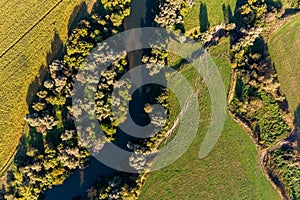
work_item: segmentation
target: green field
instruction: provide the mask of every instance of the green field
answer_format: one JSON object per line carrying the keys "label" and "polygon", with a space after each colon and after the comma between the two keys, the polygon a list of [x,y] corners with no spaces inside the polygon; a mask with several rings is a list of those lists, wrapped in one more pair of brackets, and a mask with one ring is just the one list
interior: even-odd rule
{"label": "green field", "polygon": [[[210,122],[210,103],[208,91],[205,85],[194,85],[194,87],[200,88],[199,99],[201,99],[200,107],[201,111],[200,128],[195,140],[192,144],[187,152],[173,164],[159,171],[153,172],[150,174],[141,192],[140,199],[242,199],[279,199],[279,196],[265,176],[261,168],[254,143],[243,129],[227,114],[225,125],[222,134],[217,144],[209,155],[201,161],[198,157],[200,147]],[[210,49],[211,54],[222,75],[226,89],[229,88],[230,81],[229,46],[229,39],[225,39],[217,46]],[[223,11],[226,6],[227,13],[234,13],[236,1],[229,0],[224,2],[216,1],[202,1],[202,7],[206,3],[207,17],[210,26],[219,24],[227,20]],[[199,18],[204,17],[200,13],[201,2],[197,0],[194,6],[184,18],[185,28],[188,31],[200,25]],[[191,67],[185,66],[180,70],[188,79],[192,83],[196,75],[195,71]],[[171,100],[171,117],[177,113],[178,107],[175,100]],[[176,63],[176,59],[172,57],[169,60]],[[223,2],[225,6],[222,7]]]}
{"label": "green field", "polygon": [[[195,0],[195,4],[193,6],[188,12],[184,19],[184,25],[186,30],[190,30],[196,27],[200,27],[200,20],[201,22],[200,15],[202,19],[207,13],[207,18],[210,25],[211,26],[217,25],[222,23],[225,21],[224,18],[224,13],[226,17],[227,15],[228,17],[228,11],[232,13],[232,16],[235,10],[236,2],[236,0],[225,0],[221,1],[211,0]],[[200,13],[201,4],[202,6],[202,10]],[[222,5],[224,5],[224,8],[222,8]],[[225,17],[227,21],[227,19],[229,18]]]}
{"label": "green field", "polygon": [[13,154],[18,144],[24,125],[24,116],[28,109],[28,105],[31,101],[32,97],[45,74],[45,66],[50,63],[53,58],[62,51],[62,42],[66,41],[69,29],[77,19],[77,15],[80,10],[83,15],[85,10],[91,9],[93,0],[39,0],[29,0],[25,1],[15,0],[0,0],[1,7],[0,12],[1,21],[0,26],[1,33],[0,38],[0,102],[1,100],[0,110],[0,174],[3,167]]}
{"label": "green field", "polygon": [[[236,123],[235,123],[228,114],[223,132],[217,144],[209,156],[201,160],[198,157],[200,146],[209,125],[210,114],[209,110],[210,104],[207,88],[203,85],[198,86],[194,85],[201,88],[199,98],[201,101],[200,105],[201,111],[200,128],[195,140],[192,144],[187,152],[173,164],[159,171],[153,172],[150,174],[141,192],[140,199],[241,199],[279,199],[278,195],[266,178],[260,166],[255,146],[245,131]],[[229,40],[225,39],[218,46],[211,49],[211,54],[221,73],[225,84],[225,88],[229,88],[230,74],[230,66],[227,59],[229,46]],[[196,72],[190,67],[184,67],[181,71],[190,81],[195,80]]]}
{"label": "green field", "polygon": [[300,16],[297,17],[285,25],[276,32],[271,38],[269,44],[269,48],[272,61],[273,61],[278,74],[278,79],[281,84],[281,88],[283,92],[286,96],[290,107],[290,111],[294,111],[300,102],[300,88],[299,90],[300,82],[300,53],[299,49],[300,41],[300,35],[299,31],[300,27]]}

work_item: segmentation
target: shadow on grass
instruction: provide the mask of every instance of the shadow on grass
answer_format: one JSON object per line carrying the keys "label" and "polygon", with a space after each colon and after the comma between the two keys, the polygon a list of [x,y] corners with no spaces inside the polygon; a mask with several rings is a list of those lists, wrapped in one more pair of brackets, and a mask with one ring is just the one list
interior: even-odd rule
{"label": "shadow on grass", "polygon": [[299,103],[295,111],[294,112],[294,127],[295,127],[291,135],[290,135],[284,140],[287,141],[290,143],[296,142],[296,147],[299,153],[300,151],[300,105]]}
{"label": "shadow on grass", "polygon": [[298,13],[299,11],[300,13],[300,8],[289,8],[285,9],[285,14],[284,12],[283,17],[287,17]]}
{"label": "shadow on grass", "polygon": [[[60,36],[57,31],[56,29],[51,43],[51,47],[50,51],[47,52],[46,57],[46,62],[47,66],[41,65],[39,72],[39,76],[35,77],[35,80],[30,84],[27,95],[26,102],[27,100],[27,104],[29,107],[31,103],[34,99],[36,93],[47,76],[48,71],[47,70],[48,66],[54,61],[52,60],[61,59],[62,59],[65,52],[65,50],[63,42]],[[75,27],[81,20],[89,17],[88,7],[86,3],[84,2],[79,5],[75,6],[75,7],[70,15],[70,16],[68,24],[68,36],[69,36],[71,32]],[[101,10],[102,9],[103,11],[103,8],[97,4],[93,5],[93,9]]]}
{"label": "shadow on grass", "polygon": [[[53,38],[51,44],[51,49],[47,52],[46,56],[46,60],[47,66],[42,65],[40,68],[39,74],[31,84],[30,84],[27,95],[27,102],[29,109],[29,113],[31,110],[31,105],[34,100],[39,98],[36,95],[37,91],[42,87],[42,84],[46,78],[50,76],[48,70],[48,66],[55,60],[62,60],[65,53],[66,53],[64,44],[60,36],[56,30],[55,30]],[[37,132],[36,130],[31,129],[27,131],[28,135],[22,138],[20,144],[19,151],[21,152],[16,156],[16,160],[21,157],[25,158],[26,156],[21,148],[26,148],[27,144],[29,144],[42,151],[43,139],[42,134]],[[72,31],[79,23],[82,19],[86,19],[90,17],[90,13],[89,13],[87,4],[84,2],[79,5],[75,6],[70,16],[68,24],[68,33],[69,35]],[[104,9],[98,4],[94,4],[92,10],[93,12],[96,8],[98,11]],[[25,160],[21,158],[22,162]],[[54,135],[56,134],[51,134]]]}
{"label": "shadow on grass", "polygon": [[222,2],[222,6],[223,18],[225,23],[231,23],[233,18],[233,15],[232,10],[230,5],[227,5],[227,6],[223,3]]}
{"label": "shadow on grass", "polygon": [[88,9],[87,11],[88,7],[87,4],[84,2],[79,5],[76,6],[73,11],[70,17],[68,24],[68,36],[70,35],[72,31],[81,20],[89,16]]}
{"label": "shadow on grass", "polygon": [[299,103],[295,111],[294,112],[294,125],[296,126],[300,126],[300,105]]}
{"label": "shadow on grass", "polygon": [[202,32],[202,33],[207,31],[209,29],[210,25],[208,18],[207,8],[205,3],[201,3],[200,6],[200,12],[199,16],[200,26],[200,32]]}
{"label": "shadow on grass", "polygon": [[[55,30],[53,38],[51,44],[51,49],[46,55],[46,60],[47,66],[52,63],[53,60],[57,59],[61,59],[64,52],[64,46],[62,41],[59,35],[56,30]],[[28,107],[29,106],[33,100],[36,94],[36,93],[43,82],[47,75],[47,67],[43,65],[42,64],[39,70],[39,76],[36,76],[34,81],[29,85],[29,87],[26,99]]]}

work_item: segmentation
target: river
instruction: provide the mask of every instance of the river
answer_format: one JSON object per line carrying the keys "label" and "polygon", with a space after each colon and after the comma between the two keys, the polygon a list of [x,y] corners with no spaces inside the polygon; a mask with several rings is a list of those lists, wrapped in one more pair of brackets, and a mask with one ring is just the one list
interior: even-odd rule
{"label": "river", "polygon": [[[45,192],[45,200],[65,200],[72,199],[77,196],[83,196],[86,194],[86,190],[94,184],[95,182],[100,180],[100,177],[106,177],[116,172],[116,170],[110,168],[104,165],[97,160],[93,157],[90,158],[89,166],[84,169],[77,169],[62,185],[56,186],[50,189]],[[154,19],[154,17],[151,11],[156,4],[156,0],[131,0],[131,13],[129,17],[125,19],[124,24],[124,29],[127,30],[135,28],[151,26]],[[142,106],[144,105],[145,98],[139,98],[144,95],[140,92],[136,93],[131,104],[130,109],[130,113],[133,112],[133,115],[137,116],[141,113],[136,110],[142,110]],[[128,58],[130,69],[141,64],[142,51],[128,52]],[[118,135],[122,135],[122,137],[118,137],[116,144],[122,148],[126,148],[126,144],[129,139],[129,137],[125,134],[119,132]],[[136,118],[141,119],[136,122],[140,125],[147,125],[147,120],[138,117]],[[135,35],[128,36],[133,43],[137,42]],[[133,77],[138,79],[143,77]]]}

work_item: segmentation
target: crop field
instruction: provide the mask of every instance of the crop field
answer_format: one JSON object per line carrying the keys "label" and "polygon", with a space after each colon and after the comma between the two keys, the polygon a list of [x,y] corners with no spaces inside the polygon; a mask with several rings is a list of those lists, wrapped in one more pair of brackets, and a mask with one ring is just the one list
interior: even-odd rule
{"label": "crop field", "polygon": [[24,123],[24,117],[28,109],[28,105],[45,74],[45,69],[47,65],[53,59],[63,51],[62,43],[66,41],[69,29],[79,16],[77,15],[80,11],[81,15],[87,12],[91,8],[94,1],[88,0],[25,0],[0,0],[0,18],[1,16],[0,28],[1,32],[0,37],[0,99],[1,103],[0,108],[0,174],[3,167],[13,155],[23,131]]}
{"label": "crop field", "polygon": [[194,5],[193,6],[188,12],[184,20],[185,29],[187,30],[191,30],[195,27],[199,27],[202,19],[203,21],[206,17],[211,27],[212,26],[220,24],[228,19],[228,15],[234,14],[235,9],[237,0],[226,0],[222,1],[208,0],[196,0]]}
{"label": "crop field", "polygon": [[299,49],[300,41],[300,35],[299,31],[300,27],[300,16],[297,17],[285,25],[274,34],[271,38],[269,44],[269,48],[272,61],[273,61],[278,74],[278,78],[281,85],[282,92],[286,95],[289,105],[291,113],[295,110],[300,102],[300,53]]}
{"label": "crop field", "polygon": [[[201,116],[199,129],[195,140],[192,144],[187,152],[173,164],[159,171],[152,172],[149,176],[144,187],[141,192],[140,199],[236,199],[279,199],[278,195],[266,178],[260,166],[255,147],[252,141],[239,125],[233,121],[228,114],[221,137],[211,153],[205,158],[201,160],[198,158],[200,147],[210,122],[210,106],[209,93],[204,83],[199,86],[193,85],[201,88],[199,95],[200,103],[199,102]],[[222,75],[225,84],[225,88],[229,88],[230,74],[230,66],[226,57],[228,56],[229,40],[225,39],[217,47],[213,47],[210,52]],[[181,73],[191,82],[195,79],[196,73],[191,67],[186,66],[181,69]]]}

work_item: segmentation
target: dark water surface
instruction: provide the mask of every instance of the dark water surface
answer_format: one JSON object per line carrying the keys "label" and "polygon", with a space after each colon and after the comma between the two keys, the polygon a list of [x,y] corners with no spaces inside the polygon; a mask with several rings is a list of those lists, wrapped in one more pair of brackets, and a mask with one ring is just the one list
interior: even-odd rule
{"label": "dark water surface", "polygon": [[[100,177],[106,177],[116,172],[116,170],[110,168],[101,163],[96,159],[91,157],[89,166],[84,169],[78,169],[61,185],[55,186],[47,191],[46,190],[45,197],[46,200],[68,200],[80,195],[85,195],[87,189],[93,185],[97,180],[100,180]],[[151,26],[154,19],[154,15],[152,14],[152,10],[156,4],[156,0],[131,0],[131,15],[125,19],[124,25],[124,29],[127,30],[134,28],[142,27]],[[141,64],[141,60],[143,51],[139,51],[129,52],[128,57],[130,69]],[[130,113],[133,112],[133,115],[138,115],[139,112],[134,112],[142,109],[145,102],[139,97],[143,96],[141,91],[140,95],[139,93],[135,99],[133,96],[133,102],[130,107]],[[120,148],[126,148],[126,144],[130,137],[126,134],[118,132],[118,137],[116,143]],[[137,38],[133,35],[128,36],[132,42],[139,42]],[[136,79],[140,79],[143,77],[132,77]],[[138,122],[143,123],[143,119]],[[134,116],[131,117],[135,118]]]}

